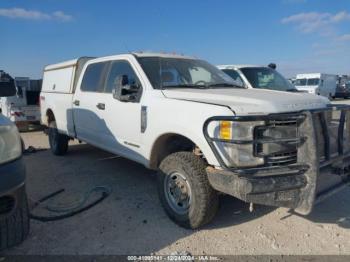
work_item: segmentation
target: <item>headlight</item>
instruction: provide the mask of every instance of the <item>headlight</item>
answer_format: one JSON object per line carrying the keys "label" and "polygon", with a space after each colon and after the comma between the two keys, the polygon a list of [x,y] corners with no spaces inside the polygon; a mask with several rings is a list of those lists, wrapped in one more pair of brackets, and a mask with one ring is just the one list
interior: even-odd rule
{"label": "headlight", "polygon": [[[253,144],[236,144],[232,143],[218,142],[216,146],[221,155],[222,158],[227,166],[244,167],[249,167],[258,166],[264,164],[264,158],[253,156],[254,148]],[[250,141],[254,139],[254,127],[264,125],[264,121],[246,122],[219,121],[219,129],[218,136],[220,139],[229,140]]]}
{"label": "headlight", "polygon": [[15,125],[8,125],[4,126],[0,126],[0,164],[13,160],[21,156],[22,152],[22,149],[21,142],[19,134]]}

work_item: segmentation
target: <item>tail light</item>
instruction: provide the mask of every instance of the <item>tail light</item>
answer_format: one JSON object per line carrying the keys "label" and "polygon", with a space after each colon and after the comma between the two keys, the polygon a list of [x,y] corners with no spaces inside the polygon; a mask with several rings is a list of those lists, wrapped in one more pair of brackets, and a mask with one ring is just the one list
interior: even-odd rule
{"label": "tail light", "polygon": [[40,96],[40,97],[38,104],[40,108],[41,106],[42,101],[45,101],[45,97],[44,96]]}
{"label": "tail light", "polygon": [[14,111],[16,112],[12,112],[11,115],[12,116],[17,116],[18,117],[25,116],[25,114],[24,113],[19,111]]}

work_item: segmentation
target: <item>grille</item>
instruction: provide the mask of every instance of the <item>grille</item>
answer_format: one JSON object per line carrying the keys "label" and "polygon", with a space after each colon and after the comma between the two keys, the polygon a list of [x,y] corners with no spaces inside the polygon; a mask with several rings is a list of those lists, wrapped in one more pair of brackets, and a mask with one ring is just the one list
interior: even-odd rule
{"label": "grille", "polygon": [[[313,121],[315,128],[316,132],[317,149],[317,153],[321,161],[326,160],[326,151],[328,151],[329,155],[337,154],[338,148],[337,138],[338,138],[339,117],[334,116],[331,112],[324,112],[313,115]],[[329,145],[326,144],[326,132],[329,138]]]}
{"label": "grille", "polygon": [[266,164],[270,166],[286,165],[293,164],[297,162],[297,150],[293,151],[291,151],[289,152],[272,154],[271,156],[267,157],[266,158]]}
{"label": "grille", "polygon": [[270,120],[269,123],[270,126],[297,126],[297,121],[296,119],[292,119],[290,120]]}
{"label": "grille", "polygon": [[[269,143],[263,144],[261,143],[256,145],[256,154],[265,157],[265,164],[268,166],[280,166],[292,164],[297,163],[297,144],[285,144]],[[281,119],[269,120],[267,127],[261,130],[257,130],[256,134],[258,139],[269,138],[295,138],[299,135],[298,128],[300,117],[291,117],[286,119]]]}
{"label": "grille", "polygon": [[0,215],[4,215],[12,211],[15,205],[15,199],[13,197],[7,196],[5,196],[0,198]]}

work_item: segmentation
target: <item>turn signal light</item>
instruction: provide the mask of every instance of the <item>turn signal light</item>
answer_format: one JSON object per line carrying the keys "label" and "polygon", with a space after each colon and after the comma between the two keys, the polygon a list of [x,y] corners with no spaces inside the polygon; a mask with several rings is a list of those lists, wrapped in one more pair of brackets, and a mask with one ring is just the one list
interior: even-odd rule
{"label": "turn signal light", "polygon": [[232,139],[232,122],[230,121],[220,121],[220,138],[223,139],[228,140]]}

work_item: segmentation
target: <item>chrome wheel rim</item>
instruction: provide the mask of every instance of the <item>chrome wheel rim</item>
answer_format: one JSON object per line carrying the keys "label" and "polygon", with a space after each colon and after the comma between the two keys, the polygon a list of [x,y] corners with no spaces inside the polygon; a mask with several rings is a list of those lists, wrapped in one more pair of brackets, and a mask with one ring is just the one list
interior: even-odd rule
{"label": "chrome wheel rim", "polygon": [[178,172],[174,172],[168,175],[167,175],[164,181],[164,188],[166,199],[169,205],[177,214],[182,215],[187,213],[190,206],[192,197],[191,196],[191,188],[189,182],[184,175]]}

